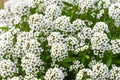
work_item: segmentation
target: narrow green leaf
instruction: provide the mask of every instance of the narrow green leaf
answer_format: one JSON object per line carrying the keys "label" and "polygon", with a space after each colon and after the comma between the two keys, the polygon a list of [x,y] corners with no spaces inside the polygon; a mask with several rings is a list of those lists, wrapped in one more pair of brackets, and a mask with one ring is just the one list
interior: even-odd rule
{"label": "narrow green leaf", "polygon": [[7,31],[11,28],[5,27],[0,27],[0,29]]}
{"label": "narrow green leaf", "polygon": [[67,6],[73,6],[73,5],[67,2],[63,1],[63,4]]}
{"label": "narrow green leaf", "polygon": [[112,62],[112,58],[109,58],[106,64],[108,67],[110,66]]}
{"label": "narrow green leaf", "polygon": [[85,57],[83,57],[81,61],[82,64],[83,62],[83,65],[85,61]]}
{"label": "narrow green leaf", "polygon": [[64,67],[69,68],[70,66],[70,64],[68,63],[61,63]]}
{"label": "narrow green leaf", "polygon": [[69,57],[71,58],[67,58],[60,62],[71,62],[75,60],[78,60],[80,58],[76,57]]}
{"label": "narrow green leaf", "polygon": [[89,55],[85,55],[85,58],[88,59],[91,57]]}

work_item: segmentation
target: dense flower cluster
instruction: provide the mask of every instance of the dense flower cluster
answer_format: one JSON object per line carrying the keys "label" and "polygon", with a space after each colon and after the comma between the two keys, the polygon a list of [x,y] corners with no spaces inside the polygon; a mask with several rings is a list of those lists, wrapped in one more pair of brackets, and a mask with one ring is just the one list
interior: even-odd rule
{"label": "dense flower cluster", "polygon": [[64,72],[63,74],[62,70],[59,70],[61,69],[54,67],[56,68],[52,68],[48,69],[48,70],[45,75],[45,80],[63,80],[64,78]]}
{"label": "dense flower cluster", "polygon": [[102,22],[97,22],[93,28],[94,31],[97,32],[107,32],[108,33],[109,32],[108,25],[106,23]]}
{"label": "dense flower cluster", "polygon": [[78,61],[74,60],[76,61],[73,61],[73,65],[70,66],[70,71],[80,69],[84,68],[84,65],[80,63],[81,62],[77,60]]}
{"label": "dense flower cluster", "polygon": [[120,3],[114,3],[116,4],[112,4],[109,8],[109,16],[116,21],[115,22],[115,23],[118,28],[120,25],[120,15],[119,17],[120,13]]}
{"label": "dense flower cluster", "polygon": [[29,24],[31,29],[36,31],[40,31],[38,30],[42,29],[40,28],[44,26],[44,17],[41,13],[40,15],[36,13],[36,14],[31,15],[29,18]]}
{"label": "dense flower cluster", "polygon": [[70,32],[71,31],[71,27],[70,18],[71,17],[62,16],[58,17],[54,22],[55,28],[56,29],[66,32]]}
{"label": "dense flower cluster", "polygon": [[[81,80],[85,78],[88,80],[105,80],[109,79],[109,76],[112,76],[109,71],[108,67],[104,64],[101,62],[96,62],[93,64],[94,63],[90,63],[91,67],[90,65],[90,68],[84,68],[78,71],[80,72],[77,73],[76,80]],[[93,65],[91,65],[91,64],[92,64]],[[111,68],[111,70],[112,70],[112,69]],[[114,77],[114,79],[115,79],[115,78]]]}
{"label": "dense flower cluster", "polygon": [[50,45],[50,46],[54,43],[56,42],[57,43],[63,42],[64,39],[62,35],[58,32],[51,32],[49,36],[47,37],[48,45]]}
{"label": "dense flower cluster", "polygon": [[102,32],[95,32],[92,38],[91,37],[92,49],[94,50],[94,54],[97,55],[98,55],[99,52],[105,53],[104,52],[109,49],[109,43],[108,45],[109,40],[106,34]]}
{"label": "dense flower cluster", "polygon": [[59,6],[55,5],[50,5],[46,8],[45,13],[45,17],[55,19],[60,16],[61,16],[61,10]]}
{"label": "dense flower cluster", "polygon": [[27,75],[30,74],[37,74],[39,71],[40,70],[44,67],[40,66],[44,63],[39,59],[41,58],[37,57],[37,55],[31,53],[27,53],[22,59],[21,62],[22,60],[21,66],[23,67],[23,71],[24,69]]}
{"label": "dense flower cluster", "polygon": [[120,54],[120,1],[118,0],[110,1],[112,0],[8,0],[4,5],[4,9],[0,9],[0,80],[120,80],[120,58],[119,60]]}
{"label": "dense flower cluster", "polygon": [[50,51],[51,52],[51,56],[53,59],[53,61],[58,60],[59,61],[63,60],[66,56],[68,56],[67,48],[65,44],[61,43],[54,43],[53,42],[52,47]]}
{"label": "dense flower cluster", "polygon": [[110,71],[110,79],[112,79],[119,80],[120,78],[120,68],[114,65],[113,65],[111,70]]}
{"label": "dense flower cluster", "polygon": [[112,51],[115,55],[116,54],[118,53],[119,55],[120,51],[120,47],[119,49],[120,45],[120,40],[118,39],[114,40],[111,40],[112,45],[111,46]]}
{"label": "dense flower cluster", "polygon": [[4,77],[4,78],[9,76],[10,77],[15,75],[16,72],[17,74],[18,70],[16,66],[16,64],[9,60],[1,60],[0,63],[0,76]]}
{"label": "dense flower cluster", "polygon": [[26,75],[23,80],[40,80],[42,79],[38,79],[32,75]]}

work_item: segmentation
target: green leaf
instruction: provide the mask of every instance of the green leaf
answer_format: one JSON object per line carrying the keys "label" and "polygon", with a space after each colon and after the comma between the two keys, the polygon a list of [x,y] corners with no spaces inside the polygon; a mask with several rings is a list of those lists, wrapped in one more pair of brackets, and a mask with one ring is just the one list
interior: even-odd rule
{"label": "green leaf", "polygon": [[30,8],[30,14],[35,14],[36,12],[36,8]]}
{"label": "green leaf", "polygon": [[70,66],[70,64],[68,63],[61,63],[64,67],[69,68]]}
{"label": "green leaf", "polygon": [[60,62],[71,62],[75,60],[78,60],[80,58],[76,57],[69,57],[71,58],[67,58]]}
{"label": "green leaf", "polygon": [[0,27],[0,29],[7,31],[11,28],[5,27]]}
{"label": "green leaf", "polygon": [[43,80],[44,79],[44,75],[41,75],[40,78],[41,79]]}
{"label": "green leaf", "polygon": [[63,4],[67,6],[73,6],[73,5],[67,2],[63,1]]}
{"label": "green leaf", "polygon": [[85,61],[85,57],[83,57],[81,61],[82,64],[83,62],[83,65]]}
{"label": "green leaf", "polygon": [[85,58],[88,59],[91,57],[89,55],[85,55]]}
{"label": "green leaf", "polygon": [[15,33],[13,40],[13,45],[15,45],[17,41],[17,35]]}
{"label": "green leaf", "polygon": [[22,22],[20,29],[22,31],[30,32],[28,31],[30,31],[29,24],[27,21],[23,21],[25,22]]}
{"label": "green leaf", "polygon": [[112,58],[109,58],[106,64],[108,67],[110,66],[112,62]]}
{"label": "green leaf", "polygon": [[46,56],[46,60],[50,59],[51,57],[52,56],[48,55]]}

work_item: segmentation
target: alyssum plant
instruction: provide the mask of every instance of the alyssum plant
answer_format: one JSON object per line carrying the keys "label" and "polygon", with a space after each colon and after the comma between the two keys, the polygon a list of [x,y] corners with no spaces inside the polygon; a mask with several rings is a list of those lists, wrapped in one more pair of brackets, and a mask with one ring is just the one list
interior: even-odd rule
{"label": "alyssum plant", "polygon": [[117,2],[111,2],[111,0],[8,0],[4,5],[4,9],[0,10],[0,80],[120,80],[120,40],[120,5],[119,1]]}

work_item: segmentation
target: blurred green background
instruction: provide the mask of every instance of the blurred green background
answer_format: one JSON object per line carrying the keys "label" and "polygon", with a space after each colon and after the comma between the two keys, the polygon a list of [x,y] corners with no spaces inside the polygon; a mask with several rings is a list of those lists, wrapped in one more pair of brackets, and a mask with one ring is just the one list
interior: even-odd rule
{"label": "blurred green background", "polygon": [[4,2],[8,0],[0,0],[0,9],[3,8]]}

